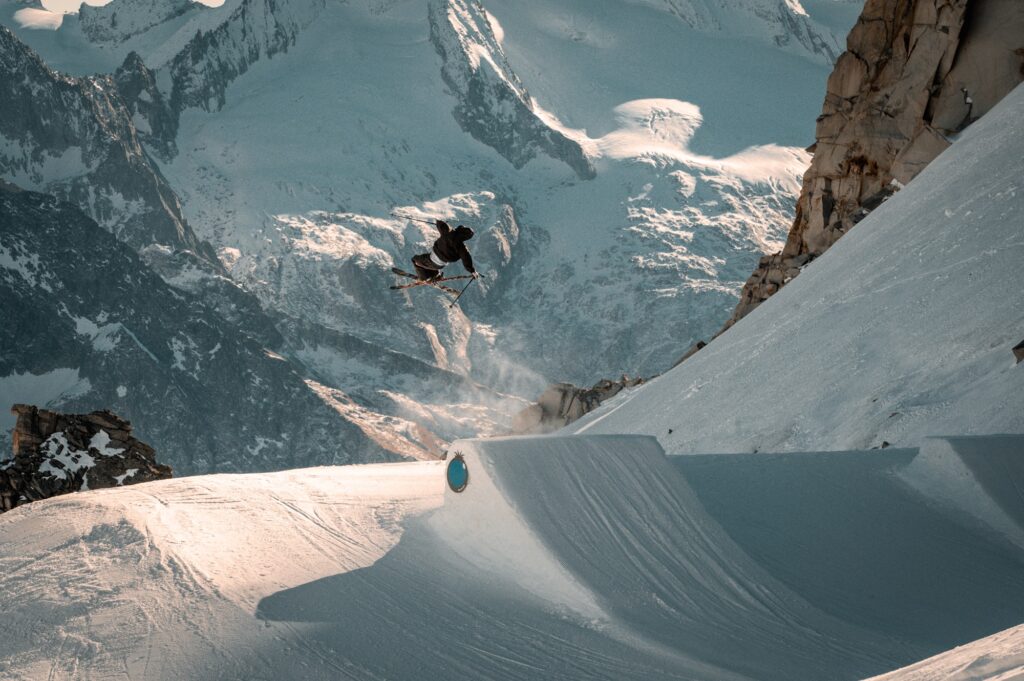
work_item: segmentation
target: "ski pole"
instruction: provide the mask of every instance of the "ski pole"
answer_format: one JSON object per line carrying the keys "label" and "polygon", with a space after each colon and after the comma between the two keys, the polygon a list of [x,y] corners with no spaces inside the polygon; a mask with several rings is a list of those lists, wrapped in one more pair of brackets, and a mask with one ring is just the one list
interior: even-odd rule
{"label": "ski pole", "polygon": [[392,211],[392,216],[407,220],[421,222],[427,224],[434,225],[436,221],[411,216],[400,213],[396,211]]}
{"label": "ski pole", "polygon": [[472,278],[466,285],[458,295],[449,306],[449,308],[453,307],[458,301],[468,288],[477,278]]}

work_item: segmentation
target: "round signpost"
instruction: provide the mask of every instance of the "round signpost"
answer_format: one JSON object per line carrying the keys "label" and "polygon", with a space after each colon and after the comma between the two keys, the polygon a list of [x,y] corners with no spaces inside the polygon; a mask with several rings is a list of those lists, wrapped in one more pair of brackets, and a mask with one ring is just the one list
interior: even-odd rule
{"label": "round signpost", "polygon": [[468,468],[462,455],[457,452],[454,457],[448,462],[446,474],[448,484],[452,491],[458,493],[464,491],[468,483],[469,477]]}

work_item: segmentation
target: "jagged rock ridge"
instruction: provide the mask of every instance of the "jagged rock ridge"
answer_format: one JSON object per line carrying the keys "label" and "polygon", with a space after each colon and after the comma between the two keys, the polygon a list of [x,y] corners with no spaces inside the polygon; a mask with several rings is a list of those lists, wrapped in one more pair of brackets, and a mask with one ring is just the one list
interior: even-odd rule
{"label": "jagged rock ridge", "polygon": [[583,179],[593,178],[597,172],[580,143],[548,125],[541,119],[526,88],[507,62],[504,52],[495,35],[486,11],[480,3],[473,0],[432,0],[429,6],[430,34],[433,45],[443,59],[442,76],[458,99],[454,114],[461,127],[475,138],[492,147],[519,169],[540,152],[565,162]]}
{"label": "jagged rock ridge", "polygon": [[157,463],[154,448],[132,436],[132,426],[129,422],[106,410],[83,414],[64,414],[17,403],[10,411],[18,416],[13,435],[13,458],[0,463],[0,513],[25,503],[75,491],[113,487],[172,478],[172,467]]}
{"label": "jagged rock ridge", "polygon": [[743,288],[739,303],[725,328],[731,326],[800,273],[800,268],[823,252],[891,194],[912,179],[951,143],[949,138],[980,117],[1024,79],[1024,4],[1011,0],[974,1],[962,0],[868,0],[830,77],[822,112],[818,119],[813,160],[804,178],[794,223],[782,252],[763,257]]}
{"label": "jagged rock ridge", "polygon": [[66,409],[88,410],[104,404],[127,416],[167,462],[183,473],[270,470],[321,464],[389,460],[394,458],[315,391],[302,368],[265,345],[193,295],[170,286],[136,254],[75,207],[39,193],[0,187],[0,297],[4,302],[4,323],[0,328],[0,393],[4,393],[4,380],[44,386],[61,372],[73,378],[74,389],[53,389],[47,400]]}
{"label": "jagged rock ridge", "polygon": [[155,243],[193,252],[218,271],[223,271],[212,248],[197,237],[182,215],[177,197],[141,146],[130,114],[119,93],[117,79],[107,76],[72,78],[54,72],[7,28],[0,26],[0,100],[4,101],[4,115],[0,117],[0,171],[6,179],[24,187],[53,194],[82,207],[93,219],[137,250]]}
{"label": "jagged rock ridge", "polygon": [[192,11],[196,12],[205,10],[205,6],[192,0],[164,0],[157,2],[150,0],[117,0],[102,6],[94,6],[83,3],[79,9],[79,20],[83,33],[92,41],[97,43],[122,42],[159,24]]}
{"label": "jagged rock ridge", "polygon": [[835,61],[841,50],[838,42],[832,32],[819,25],[811,19],[798,0],[715,0],[711,2],[696,0],[644,0],[649,4],[660,4],[692,28],[706,32],[725,32],[728,26],[730,34],[748,32],[767,37],[778,46],[799,54],[803,54],[831,63]]}
{"label": "jagged rock ridge", "polygon": [[208,110],[224,107],[227,86],[257,61],[287,50],[295,41],[300,30],[314,20],[325,4],[325,0],[299,0],[283,3],[288,11],[278,11],[282,3],[274,0],[242,0],[220,24],[211,30],[199,32],[165,67],[172,81],[170,103],[174,111],[178,112],[190,107],[199,107]]}

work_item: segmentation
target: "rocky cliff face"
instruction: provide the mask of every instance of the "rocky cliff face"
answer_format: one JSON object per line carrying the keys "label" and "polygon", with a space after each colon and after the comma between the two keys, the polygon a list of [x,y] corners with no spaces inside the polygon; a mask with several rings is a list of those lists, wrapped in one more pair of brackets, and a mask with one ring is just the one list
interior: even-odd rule
{"label": "rocky cliff face", "polygon": [[623,376],[619,381],[604,379],[589,388],[580,388],[568,383],[559,383],[549,386],[541,395],[536,403],[519,412],[512,421],[512,430],[518,434],[541,433],[554,431],[571,423],[597,408],[605,401],[619,394],[623,389],[632,388],[644,383],[645,379]]}
{"label": "rocky cliff face", "polygon": [[433,0],[429,6],[430,34],[435,48],[443,59],[442,76],[458,100],[454,114],[461,127],[479,141],[492,147],[519,169],[540,152],[565,162],[583,179],[594,178],[596,171],[580,143],[545,122],[524,85],[509,65],[484,7],[474,0]]}
{"label": "rocky cliff face", "polygon": [[153,448],[132,436],[132,424],[109,411],[98,411],[87,414],[64,414],[17,403],[11,410],[17,417],[13,435],[14,458],[0,462],[0,513],[22,504],[70,492],[113,487],[172,478],[172,467],[157,463]]}
{"label": "rocky cliff face", "polygon": [[19,191],[0,185],[0,292],[4,321],[0,328],[0,394],[12,401],[27,401],[25,395],[34,395],[33,402],[84,411],[103,404],[130,418],[144,438],[154,445],[167,462],[183,473],[270,470],[320,464],[377,461],[393,458],[344,413],[321,395],[299,367],[187,291],[170,286],[135,253],[70,204],[39,193]]}
{"label": "rocky cliff face", "polygon": [[53,194],[83,208],[96,222],[138,250],[155,243],[192,252],[218,270],[220,264],[210,245],[199,240],[182,215],[177,197],[140,145],[131,114],[120,95],[116,79],[106,76],[71,78],[52,71],[6,27],[0,26],[0,101],[4,101],[4,115],[0,117],[0,175],[22,187]]}
{"label": "rocky cliff face", "polygon": [[300,30],[314,20],[325,5],[325,0],[241,0],[220,24],[211,29],[199,32],[165,67],[171,82],[170,103],[176,113],[193,106],[213,111],[224,106],[227,86],[257,61],[288,50],[294,43]]}
{"label": "rocky cliff face", "polygon": [[164,0],[157,2],[150,0],[117,0],[103,6],[94,6],[83,3],[79,10],[79,20],[83,34],[91,41],[97,43],[120,43],[157,25],[190,12],[200,12],[205,9],[204,5],[188,0]]}
{"label": "rocky cliff face", "polygon": [[1024,79],[1024,3],[1015,0],[868,0],[830,77],[822,113],[818,120],[813,160],[804,178],[794,223],[783,251],[764,257],[743,288],[740,301],[726,327],[735,323],[800,273],[800,267],[821,254],[894,191],[911,180],[951,143],[951,137],[982,115]]}
{"label": "rocky cliff face", "polygon": [[113,75],[119,93],[130,114],[139,140],[149,150],[165,161],[173,157],[177,152],[175,141],[178,127],[178,112],[171,109],[168,99],[157,85],[157,75],[147,67],[137,52],[131,52]]}

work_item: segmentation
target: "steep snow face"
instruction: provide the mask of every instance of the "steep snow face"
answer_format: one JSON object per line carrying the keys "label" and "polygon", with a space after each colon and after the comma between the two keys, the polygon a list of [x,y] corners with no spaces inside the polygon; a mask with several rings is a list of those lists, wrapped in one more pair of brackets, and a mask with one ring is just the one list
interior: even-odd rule
{"label": "steep snow face", "polygon": [[461,0],[434,0],[429,6],[431,40],[443,60],[442,77],[459,100],[454,113],[462,128],[482,142],[494,148],[517,167],[522,167],[540,151],[569,164],[582,179],[594,177],[594,169],[579,141],[548,124],[517,75],[511,69],[493,27],[491,15],[477,2]]}
{"label": "steep snow face", "polygon": [[180,50],[175,43],[161,44],[152,60],[155,66],[164,64],[171,82],[171,102],[176,111],[189,106],[212,109],[224,106],[226,86],[255,63],[289,49],[294,43],[300,30],[315,20],[326,4],[326,0],[294,0],[281,4],[273,0],[235,0],[213,11],[211,19]]}
{"label": "steep snow face", "polygon": [[578,432],[631,432],[655,434],[671,452],[866,448],[888,443],[912,445],[935,433],[1024,433],[1024,370],[1015,365],[1010,349],[1017,344],[1024,319],[1024,301],[994,293],[1024,287],[1024,246],[1020,227],[1024,220],[1024,129],[1018,124],[1024,112],[1024,88],[1018,87],[911,182],[772,299],[672,372],[617,399],[573,428]]}
{"label": "steep snow face", "polygon": [[159,2],[148,0],[115,0],[98,8],[84,3],[78,13],[81,30],[92,43],[121,43],[153,27],[181,16],[191,11],[199,11],[202,6],[192,0],[174,0]]}
{"label": "steep snow face", "polygon": [[919,449],[741,454],[685,455],[669,457],[696,492],[701,504],[737,544],[772,575],[810,603],[836,617],[898,640],[918,642],[929,656],[1021,623],[1024,586],[1021,573],[1024,550],[1018,540],[1024,524],[1024,500],[1016,493],[1024,479],[1024,435],[928,438]]}
{"label": "steep snow face", "polygon": [[[649,656],[651,666],[663,668],[660,677],[793,679],[828,675],[847,678],[905,654],[908,649],[824,615],[766,574],[706,515],[687,481],[675,470],[653,438],[607,436],[556,438],[513,438],[454,443],[453,449],[463,453],[470,474],[467,489],[458,495],[448,489],[444,506],[425,522],[455,562],[496,582],[507,594],[523,589],[568,619],[585,622],[616,644],[626,643]],[[805,632],[815,631],[813,643]]]}

